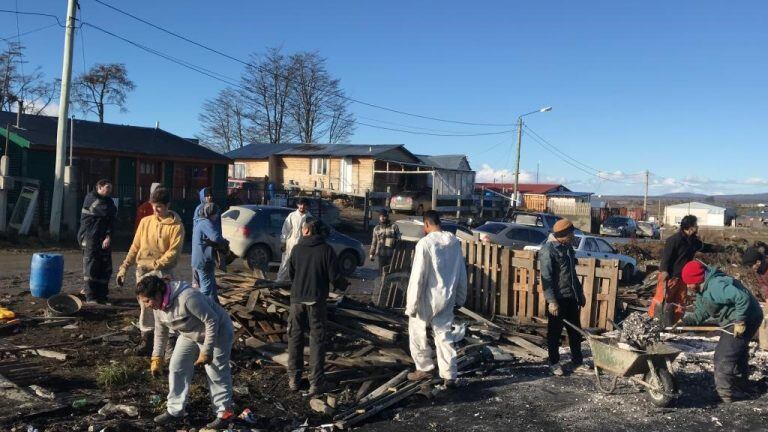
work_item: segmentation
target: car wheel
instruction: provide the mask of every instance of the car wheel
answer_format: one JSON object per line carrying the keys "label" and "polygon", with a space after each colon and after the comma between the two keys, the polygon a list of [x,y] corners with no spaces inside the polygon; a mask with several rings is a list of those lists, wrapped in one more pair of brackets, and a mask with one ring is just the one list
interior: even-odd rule
{"label": "car wheel", "polygon": [[338,261],[340,270],[344,276],[349,276],[353,274],[356,269],[358,265],[358,258],[355,253],[349,250],[346,250],[339,255]]}
{"label": "car wheel", "polygon": [[267,246],[260,244],[251,247],[246,254],[245,260],[246,267],[251,271],[259,269],[262,270],[266,270],[271,259],[271,253]]}
{"label": "car wheel", "polygon": [[626,283],[631,283],[633,279],[634,271],[634,266],[630,264],[628,264],[623,267],[622,272],[622,280]]}

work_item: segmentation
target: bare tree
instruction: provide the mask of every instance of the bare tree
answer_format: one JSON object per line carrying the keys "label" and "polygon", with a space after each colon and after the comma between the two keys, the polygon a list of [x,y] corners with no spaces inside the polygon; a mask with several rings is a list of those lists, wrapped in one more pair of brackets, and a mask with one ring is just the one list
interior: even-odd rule
{"label": "bare tree", "polygon": [[348,101],[338,96],[328,106],[329,125],[328,126],[328,142],[332,144],[343,143],[348,142],[350,137],[354,131],[355,119],[353,114],[348,111]]}
{"label": "bare tree", "polygon": [[287,126],[287,104],[293,72],[287,58],[281,52],[280,48],[271,48],[262,56],[253,55],[251,63],[247,66],[242,79],[242,94],[245,101],[247,117],[253,124],[261,139],[273,143],[280,143],[284,138]]}
{"label": "bare tree", "polygon": [[206,100],[198,117],[203,130],[197,137],[203,145],[217,151],[224,153],[237,149],[249,143],[255,138],[252,127],[247,120],[245,112],[245,103],[241,94],[230,88],[220,91],[215,98]]}
{"label": "bare tree", "polygon": [[343,142],[351,135],[355,118],[348,111],[347,104],[340,86],[340,81],[331,77],[326,68],[325,59],[315,52],[304,52],[291,55],[291,61],[294,78],[291,82],[291,91],[288,105],[290,114],[295,127],[295,135],[298,140],[307,143],[317,142],[327,136],[329,142]]}
{"label": "bare tree", "polygon": [[22,111],[26,113],[39,114],[52,102],[58,89],[58,80],[47,82],[39,66],[28,73],[23,73],[23,65],[27,63],[24,59],[24,47],[17,42],[9,42],[6,48],[0,55],[0,109],[10,111],[18,106],[17,102],[21,101]]}
{"label": "bare tree", "polygon": [[91,113],[96,114],[100,122],[104,123],[105,106],[112,105],[118,107],[122,113],[127,111],[126,104],[127,94],[135,89],[135,84],[129,79],[125,65],[120,63],[112,63],[110,64],[95,64],[88,72],[81,75],[76,79],[72,88],[73,92],[73,101],[78,104],[82,112],[86,114]]}

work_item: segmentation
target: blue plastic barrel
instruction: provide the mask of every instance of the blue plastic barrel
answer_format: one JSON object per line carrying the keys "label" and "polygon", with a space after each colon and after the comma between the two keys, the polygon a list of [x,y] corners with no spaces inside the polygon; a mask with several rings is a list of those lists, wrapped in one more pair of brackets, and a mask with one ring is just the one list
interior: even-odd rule
{"label": "blue plastic barrel", "polygon": [[63,254],[35,253],[32,258],[30,277],[30,288],[31,294],[35,297],[44,298],[48,298],[56,294],[60,293],[62,287],[64,266]]}

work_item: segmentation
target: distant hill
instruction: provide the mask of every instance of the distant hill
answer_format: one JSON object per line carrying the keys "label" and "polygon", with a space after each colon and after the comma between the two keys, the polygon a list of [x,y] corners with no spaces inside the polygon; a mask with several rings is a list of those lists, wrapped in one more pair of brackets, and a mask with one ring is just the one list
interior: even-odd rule
{"label": "distant hill", "polygon": [[703,200],[709,197],[703,194],[692,193],[684,192],[679,192],[677,193],[670,193],[661,195],[656,197],[657,198],[681,199],[686,199]]}
{"label": "distant hill", "polygon": [[[676,201],[674,202],[692,201],[696,201],[714,203],[768,203],[768,193],[746,194],[714,195],[706,195],[697,193],[680,192],[676,193],[672,193],[655,196],[649,196],[649,200]],[[625,200],[629,201],[642,200],[642,196],[632,195],[616,195],[612,196],[604,195],[599,198],[594,198],[601,200],[621,201]]]}

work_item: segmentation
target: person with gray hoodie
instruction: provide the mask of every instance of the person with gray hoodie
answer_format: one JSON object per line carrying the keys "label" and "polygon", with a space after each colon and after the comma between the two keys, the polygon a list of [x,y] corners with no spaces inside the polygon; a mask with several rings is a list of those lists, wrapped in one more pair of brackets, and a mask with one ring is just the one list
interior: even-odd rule
{"label": "person with gray hoodie", "polygon": [[183,281],[172,281],[158,273],[149,273],[137,283],[136,292],[138,300],[154,312],[155,321],[154,344],[150,367],[153,377],[159,377],[163,371],[163,355],[171,331],[179,334],[169,365],[169,389],[166,412],[154,418],[155,423],[169,426],[183,417],[187,398],[195,367],[204,367],[216,417],[206,428],[218,429],[224,427],[234,418],[232,388],[232,378],[229,361],[233,340],[233,327],[227,312],[212,299]]}

